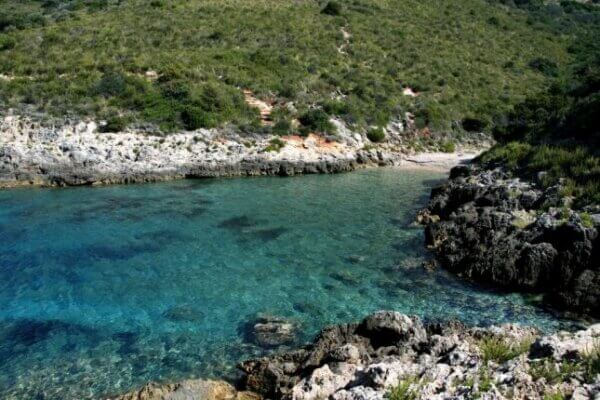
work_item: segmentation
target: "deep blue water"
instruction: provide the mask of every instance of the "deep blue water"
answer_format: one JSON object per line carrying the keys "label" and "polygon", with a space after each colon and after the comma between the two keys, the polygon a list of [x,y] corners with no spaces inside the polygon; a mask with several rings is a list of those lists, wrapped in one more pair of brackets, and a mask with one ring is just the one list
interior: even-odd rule
{"label": "deep blue water", "polygon": [[530,305],[519,294],[499,295],[470,286],[440,271],[426,272],[421,266],[425,256],[421,228],[409,226],[416,210],[426,202],[430,187],[444,175],[430,171],[381,169],[331,176],[309,176],[285,179],[277,178],[225,179],[97,188],[29,189],[0,191],[0,398],[29,399],[69,399],[94,398],[125,391],[151,380],[167,381],[199,376],[234,377],[236,361],[263,353],[262,349],[245,341],[244,325],[260,312],[289,318],[300,325],[300,342],[307,341],[324,325],[358,319],[377,309],[393,309],[432,318],[457,317],[469,323],[488,324],[510,321],[536,325],[546,330],[564,323]]}

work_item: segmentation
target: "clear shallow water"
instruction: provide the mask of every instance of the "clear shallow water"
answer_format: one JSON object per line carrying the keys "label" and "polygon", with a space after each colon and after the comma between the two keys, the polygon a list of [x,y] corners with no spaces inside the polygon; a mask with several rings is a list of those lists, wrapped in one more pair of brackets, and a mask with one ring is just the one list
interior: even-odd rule
{"label": "clear shallow water", "polygon": [[260,312],[291,318],[301,326],[300,342],[308,340],[324,325],[355,320],[377,309],[392,309],[432,318],[457,318],[476,324],[519,322],[551,330],[564,323],[534,307],[518,295],[499,295],[470,286],[440,271],[427,272],[420,266],[425,256],[421,229],[409,226],[416,210],[425,203],[431,186],[444,176],[436,172],[381,169],[331,176],[326,175],[291,178],[256,178],[174,182],[161,184],[51,190],[29,189],[0,192],[0,398],[31,399],[69,399],[92,398],[123,392],[151,380],[169,381],[197,376],[233,377],[236,361],[261,354],[264,350],[244,341],[244,324]]}

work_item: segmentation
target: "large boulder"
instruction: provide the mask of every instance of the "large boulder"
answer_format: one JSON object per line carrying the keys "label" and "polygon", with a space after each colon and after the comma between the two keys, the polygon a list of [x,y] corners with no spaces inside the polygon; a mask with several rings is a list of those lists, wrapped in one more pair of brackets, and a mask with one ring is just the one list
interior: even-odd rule
{"label": "large boulder", "polygon": [[565,203],[556,197],[561,193],[556,186],[543,190],[534,185],[509,176],[500,170],[486,171],[473,166],[461,166],[450,173],[451,180],[439,188],[433,189],[431,199],[427,209],[420,213],[422,222],[426,224],[425,233],[426,245],[435,252],[442,266],[465,278],[506,289],[544,293],[546,301],[556,307],[596,316],[600,316],[600,241],[598,237],[598,226],[585,225],[579,213],[563,209],[547,208],[551,205]]}
{"label": "large boulder", "polygon": [[362,321],[357,330],[358,334],[368,338],[374,348],[397,345],[401,343],[417,344],[426,341],[427,334],[420,319],[416,317],[410,317],[397,312],[385,311],[381,311],[373,314]]}

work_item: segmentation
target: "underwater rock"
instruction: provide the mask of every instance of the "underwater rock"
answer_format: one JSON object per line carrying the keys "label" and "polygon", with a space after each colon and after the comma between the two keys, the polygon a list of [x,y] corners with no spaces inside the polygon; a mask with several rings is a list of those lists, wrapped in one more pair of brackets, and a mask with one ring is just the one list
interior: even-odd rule
{"label": "underwater rock", "polygon": [[167,384],[149,383],[142,388],[114,398],[111,400],[261,400],[260,396],[254,393],[248,392],[239,392],[229,383],[221,381],[197,379],[195,380],[187,380],[173,384]]}
{"label": "underwater rock", "polygon": [[297,333],[297,327],[292,322],[280,317],[268,315],[259,315],[258,317],[248,322],[243,328],[246,339],[251,342],[263,348],[273,348],[293,343],[296,339]]}
{"label": "underwater rock", "polygon": [[199,322],[203,320],[205,316],[203,312],[197,309],[190,305],[186,304],[176,305],[169,308],[162,314],[167,319],[174,322]]}
{"label": "underwater rock", "polygon": [[225,220],[220,223],[218,227],[232,230],[236,230],[255,226],[257,225],[257,221],[245,215],[242,216],[234,217]]}
{"label": "underwater rock", "polygon": [[358,285],[360,282],[360,278],[351,272],[346,270],[341,270],[343,271],[334,272],[329,275],[332,278],[347,285]]}

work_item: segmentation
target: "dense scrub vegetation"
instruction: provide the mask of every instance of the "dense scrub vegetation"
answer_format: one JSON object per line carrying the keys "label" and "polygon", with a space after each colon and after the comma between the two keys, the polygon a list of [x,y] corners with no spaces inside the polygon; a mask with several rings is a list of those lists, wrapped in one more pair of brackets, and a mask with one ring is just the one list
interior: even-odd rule
{"label": "dense scrub vegetation", "polygon": [[[560,79],[574,56],[568,50],[574,39],[598,24],[596,12],[588,6],[571,3],[545,5],[522,1],[465,0],[460,2],[407,0],[288,1],[238,0],[46,0],[34,1],[4,0],[0,9],[0,97],[0,108],[62,116],[95,116],[116,118],[109,129],[116,129],[124,123],[152,123],[164,130],[189,129],[232,123],[243,128],[256,129],[259,119],[257,111],[247,107],[240,89],[250,89],[259,97],[294,103],[294,110],[274,113],[285,116],[276,126],[280,132],[289,131],[292,118],[304,119],[310,129],[333,131],[321,114],[336,115],[359,127],[380,126],[410,110],[415,114],[418,128],[428,126],[435,131],[463,131],[461,120],[467,130],[489,130],[495,113],[511,111],[512,106]],[[402,95],[406,86],[421,94],[415,98]]]}
{"label": "dense scrub vegetation", "polygon": [[499,116],[495,124],[494,135],[499,144],[482,156],[481,160],[489,165],[501,163],[511,169],[529,178],[536,178],[545,186],[561,183],[563,195],[575,197],[575,205],[600,204],[600,40],[600,28],[597,24],[595,33],[578,37],[570,49],[576,59],[563,79],[555,81],[548,90],[529,97],[510,112]]}

